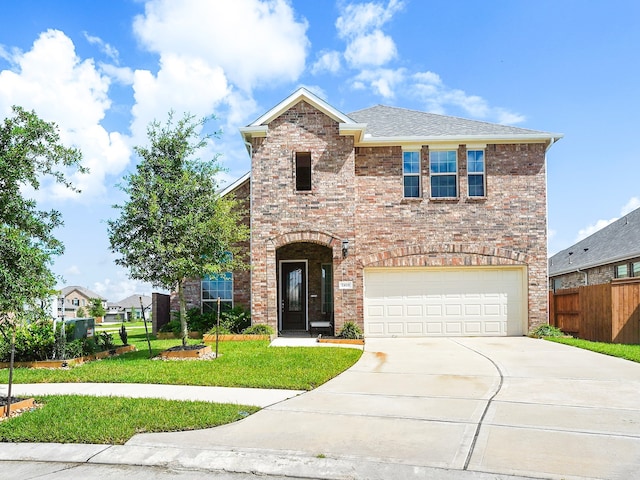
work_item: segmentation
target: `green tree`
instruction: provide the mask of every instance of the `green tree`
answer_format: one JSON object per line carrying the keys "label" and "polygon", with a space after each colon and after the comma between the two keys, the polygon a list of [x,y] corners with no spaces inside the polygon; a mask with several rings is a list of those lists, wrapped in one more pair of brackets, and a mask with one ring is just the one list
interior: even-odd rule
{"label": "green tree", "polygon": [[119,219],[108,221],[111,250],[122,255],[115,262],[128,268],[131,278],[150,282],[155,286],[178,291],[183,346],[187,341],[186,303],[183,283],[189,278],[196,278],[246,267],[237,247],[237,243],[248,238],[248,228],[240,222],[243,214],[237,201],[230,196],[221,197],[218,193],[217,175],[221,172],[217,154],[210,160],[195,159],[195,154],[207,146],[211,138],[219,136],[217,132],[201,136],[200,131],[213,117],[198,120],[188,114],[176,123],[171,112],[165,126],[154,120],[149,126],[147,132],[150,146],[134,148],[141,159],[135,172],[127,176],[121,189],[130,197],[125,204],[114,206],[121,211]]}
{"label": "green tree", "polygon": [[91,317],[96,318],[102,317],[107,313],[104,307],[101,299],[97,298],[90,299],[89,313]]}
{"label": "green tree", "polygon": [[65,176],[65,172],[72,168],[82,173],[88,171],[80,165],[82,155],[78,149],[62,146],[56,124],[43,121],[33,112],[29,112],[20,107],[13,107],[11,117],[5,118],[0,127],[0,328],[5,336],[9,329],[15,339],[15,326],[37,306],[39,301],[53,295],[56,279],[50,268],[54,256],[63,253],[63,244],[53,236],[54,229],[63,225],[61,214],[54,210],[48,211],[38,210],[35,200],[25,197],[24,187],[39,189],[41,180],[48,178],[68,188],[77,191]]}
{"label": "green tree", "polygon": [[83,307],[79,307],[76,311],[76,317],[79,318],[84,318],[86,315],[86,313]]}

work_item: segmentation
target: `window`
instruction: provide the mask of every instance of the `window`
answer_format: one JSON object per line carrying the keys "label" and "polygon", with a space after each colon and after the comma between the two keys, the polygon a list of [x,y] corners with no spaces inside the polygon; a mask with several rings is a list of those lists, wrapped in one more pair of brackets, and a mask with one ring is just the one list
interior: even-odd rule
{"label": "window", "polygon": [[79,300],[78,298],[74,298],[71,303],[72,303],[73,306],[78,306],[80,305]]}
{"label": "window", "polygon": [[311,191],[311,154],[308,152],[296,152],[296,189],[298,191]]}
{"label": "window", "polygon": [[420,151],[405,151],[403,154],[403,178],[404,198],[420,198]]}
{"label": "window", "polygon": [[635,262],[631,263],[631,273],[633,277],[640,277],[640,262]]}
{"label": "window", "polygon": [[629,275],[628,264],[623,264],[625,265],[619,265],[615,266],[615,278],[627,278]]}
{"label": "window", "polygon": [[332,264],[321,264],[322,278],[321,291],[322,311],[323,314],[333,312],[333,283]]}
{"label": "window", "polygon": [[468,150],[467,155],[468,183],[468,193],[469,197],[485,197],[485,171],[484,150]]}
{"label": "window", "polygon": [[220,298],[222,311],[228,310],[233,307],[233,275],[230,271],[225,273],[217,274],[204,277],[201,282],[202,302],[202,309],[203,313],[208,312],[213,312],[217,311],[217,299]]}
{"label": "window", "polygon": [[434,151],[430,152],[430,165],[431,195],[432,198],[453,198],[457,197],[457,153],[454,149],[453,151]]}

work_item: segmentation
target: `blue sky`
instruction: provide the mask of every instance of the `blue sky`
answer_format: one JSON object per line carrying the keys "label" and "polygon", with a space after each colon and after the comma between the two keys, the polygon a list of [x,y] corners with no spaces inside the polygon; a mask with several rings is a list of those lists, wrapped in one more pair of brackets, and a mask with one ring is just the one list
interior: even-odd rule
{"label": "blue sky", "polygon": [[86,286],[114,302],[134,293],[150,293],[153,288],[129,279],[125,270],[115,266],[108,245],[106,220],[118,214],[110,206],[124,200],[115,186],[137,163],[131,147],[146,144],[145,128],[152,119],[164,120],[169,109],[204,116],[215,112],[223,136],[211,146],[227,170],[224,182],[248,172],[249,160],[237,131],[303,85],[346,114],[378,103],[565,134],[548,153],[549,254],[553,254],[640,205],[638,178],[640,156],[634,141],[639,135],[640,3],[635,1],[555,0],[517,1],[436,0],[324,1],[292,0],[23,0],[19,2],[0,0],[0,119],[9,115],[11,105],[20,105],[59,125],[64,141],[82,148],[90,175],[73,178],[83,192],[74,196],[48,185],[36,194],[42,208],[56,208],[62,212],[66,226],[55,233],[66,245],[66,253],[55,261],[54,271],[65,278],[65,284]]}

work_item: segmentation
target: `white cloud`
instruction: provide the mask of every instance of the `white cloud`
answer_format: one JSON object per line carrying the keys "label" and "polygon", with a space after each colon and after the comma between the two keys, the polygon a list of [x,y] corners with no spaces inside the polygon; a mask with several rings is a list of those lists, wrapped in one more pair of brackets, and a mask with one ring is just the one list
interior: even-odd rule
{"label": "white cloud", "polygon": [[355,77],[353,86],[357,89],[372,89],[378,94],[387,99],[395,97],[396,86],[404,82],[406,78],[406,69],[393,70],[389,69],[377,69],[375,70],[364,70]]}
{"label": "white cloud", "polygon": [[216,66],[212,66],[202,59],[172,54],[166,54],[161,57],[160,70],[156,76],[146,70],[135,70],[133,84],[135,104],[132,110],[133,120],[131,128],[134,144],[146,143],[146,129],[150,121],[157,120],[163,123],[169,110],[174,110],[177,116],[181,117],[184,112],[188,112],[199,117],[211,114],[219,103],[229,95],[230,89],[223,68]]}
{"label": "white cloud", "polygon": [[85,38],[89,43],[93,45],[97,45],[103,53],[117,64],[119,63],[119,53],[117,49],[111,45],[105,42],[99,37],[89,35],[87,32],[83,32]]}
{"label": "white cloud", "polygon": [[340,70],[341,66],[341,54],[336,51],[330,51],[328,52],[321,52],[317,61],[313,65],[310,71],[314,74],[322,73],[325,72],[336,73]]}
{"label": "white cloud", "polygon": [[411,92],[424,103],[427,110],[434,113],[444,114],[448,107],[460,108],[466,115],[481,119],[491,119],[500,123],[513,124],[524,121],[525,117],[519,114],[511,112],[503,108],[491,107],[485,99],[476,95],[471,95],[462,90],[449,87],[444,83],[439,75],[430,71],[414,73],[411,78],[411,84],[407,86],[407,91]]}
{"label": "white cloud", "polygon": [[116,275],[116,278],[106,278],[101,281],[94,282],[92,290],[104,297],[111,302],[116,302],[135,294],[150,296],[154,292],[158,292],[167,293],[164,290],[153,287],[149,284],[128,278],[124,270],[119,270]]}
{"label": "white cloud", "polygon": [[404,2],[400,0],[390,0],[385,8],[384,4],[371,2],[354,4],[347,4],[336,22],[336,26],[339,36],[343,38],[348,38],[357,37],[373,30],[378,30],[385,24],[392,19],[393,15],[399,11],[404,7]]}
{"label": "white cloud", "polygon": [[391,37],[383,33],[381,28],[392,19],[393,15],[404,7],[404,2],[397,0],[390,0],[387,5],[372,2],[346,5],[336,23],[338,35],[347,41],[344,56],[349,65],[355,68],[374,66],[378,67],[386,64],[397,56],[397,51],[395,43]]}
{"label": "white cloud", "polygon": [[71,266],[65,270],[64,275],[67,276],[72,276],[79,275],[82,273],[77,265],[73,265]]}
{"label": "white cloud", "polygon": [[[76,54],[73,42],[61,31],[49,30],[40,35],[28,52],[13,51],[11,59],[14,69],[0,72],[0,114],[6,116],[10,114],[11,105],[20,105],[29,110],[34,110],[43,120],[56,122],[60,130],[61,139],[64,144],[76,146],[83,152],[83,164],[92,170],[88,175],[74,175],[70,178],[83,192],[85,196],[99,195],[105,192],[103,184],[106,175],[119,173],[129,161],[130,152],[122,135],[106,131],[100,124],[111,104],[108,94],[110,79],[100,73],[91,59],[82,61]],[[37,195],[38,199],[75,197],[74,193],[49,182],[44,184]]]}
{"label": "white cloud", "polygon": [[379,29],[369,34],[358,36],[348,44],[344,56],[348,63],[353,67],[374,66],[380,66],[385,64],[396,57],[397,52],[395,44],[391,37],[383,34]]}
{"label": "white cloud", "polygon": [[620,216],[611,218],[610,220],[601,219],[579,231],[576,237],[576,242],[581,240],[600,230],[610,224],[614,222],[623,216],[640,207],[640,198],[636,197],[632,197],[621,209]]}
{"label": "white cloud", "polygon": [[633,197],[622,207],[621,211],[621,215],[625,215],[640,207],[640,198],[638,197]]}
{"label": "white cloud", "polygon": [[162,58],[169,55],[196,58],[211,66],[219,66],[232,83],[245,90],[250,90],[258,85],[295,81],[304,69],[309,42],[306,36],[307,21],[296,19],[289,2],[282,0],[261,1],[257,0],[185,0],[178,2],[167,0],[150,0],[145,5],[145,14],[137,17],[134,22],[134,30],[144,46],[151,51],[159,53]]}

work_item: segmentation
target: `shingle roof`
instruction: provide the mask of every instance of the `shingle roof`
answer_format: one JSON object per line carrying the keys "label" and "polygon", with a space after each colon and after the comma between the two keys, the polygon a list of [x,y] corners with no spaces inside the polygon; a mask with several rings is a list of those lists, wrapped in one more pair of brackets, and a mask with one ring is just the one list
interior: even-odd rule
{"label": "shingle roof", "polygon": [[574,271],[622,261],[640,256],[640,208],[633,211],[570,247],[550,257],[549,262],[549,277],[556,276]]}
{"label": "shingle roof", "polygon": [[111,305],[120,307],[125,308],[140,308],[140,297],[142,297],[142,301],[145,308],[150,305],[151,305],[152,301],[152,297],[137,294],[133,294],[128,297],[117,302],[113,302]]}
{"label": "shingle roof", "polygon": [[418,111],[395,107],[378,105],[347,114],[354,122],[367,124],[366,133],[374,137],[416,137],[461,136],[531,135],[554,135],[547,132],[532,130],[509,126]]}
{"label": "shingle roof", "polygon": [[70,293],[75,290],[79,291],[81,294],[88,298],[98,298],[102,300],[107,300],[97,293],[90,290],[84,287],[78,286],[66,286],[61,291],[64,296],[66,296]]}

